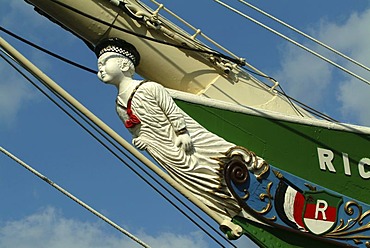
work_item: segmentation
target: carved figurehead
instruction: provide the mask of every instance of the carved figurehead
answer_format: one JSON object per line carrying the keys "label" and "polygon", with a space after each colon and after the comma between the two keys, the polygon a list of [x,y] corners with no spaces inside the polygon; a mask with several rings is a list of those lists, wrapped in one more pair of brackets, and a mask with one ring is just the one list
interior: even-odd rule
{"label": "carved figurehead", "polygon": [[[135,68],[140,62],[140,56],[134,46],[122,40],[114,38],[104,40],[96,46],[96,52],[98,59],[98,78],[105,83],[116,86],[118,93],[116,100],[116,110],[120,118],[132,134],[134,146],[140,149],[145,149],[168,173],[172,178],[182,185],[210,208],[224,218],[227,226],[231,228],[235,235],[240,235],[239,227],[230,222],[231,218],[241,213],[242,210],[237,201],[231,194],[225,182],[223,170],[225,155],[237,146],[212,133],[207,130],[190,117],[177,106],[165,88],[160,84],[146,80],[142,81],[133,79]],[[256,157],[245,158],[252,164],[256,164]],[[242,156],[250,156],[246,154]]]}
{"label": "carved figurehead", "polygon": [[[117,113],[124,122],[126,127],[131,131],[135,130],[136,125],[140,123],[140,119],[136,116],[132,110],[131,105],[132,99],[140,86],[148,81],[142,81],[134,80],[133,76],[135,72],[135,67],[140,63],[140,55],[133,45],[117,38],[112,38],[101,41],[96,47],[95,51],[98,58],[98,78],[105,83],[114,85],[118,88],[117,107]],[[184,123],[177,123],[177,126],[175,127],[176,137],[174,142],[188,153],[192,152],[193,147],[191,139],[187,131]],[[138,137],[134,139],[135,146],[140,149],[146,149],[146,142]],[[146,88],[154,84],[162,90],[165,90],[160,85],[149,81],[146,86],[141,88]]]}

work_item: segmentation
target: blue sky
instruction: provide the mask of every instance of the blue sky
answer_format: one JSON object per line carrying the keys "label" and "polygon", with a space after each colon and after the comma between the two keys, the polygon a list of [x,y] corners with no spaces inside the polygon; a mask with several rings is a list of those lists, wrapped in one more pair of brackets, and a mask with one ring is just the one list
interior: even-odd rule
{"label": "blue sky", "polygon": [[[0,145],[11,152],[72,193],[153,247],[220,247],[112,155],[2,60],[0,61]],[[370,117],[367,100],[370,96],[369,86],[326,64],[322,64],[317,58],[288,44],[280,38],[222,7],[213,1],[162,1],[165,5],[218,42],[267,74],[277,79],[290,95],[343,122],[370,126]],[[0,154],[0,247],[136,247],[119,233],[5,156]],[[370,12],[369,1],[352,0],[302,1],[256,1],[250,2],[299,29],[321,40],[366,65],[370,65],[370,28]],[[116,115],[114,107],[115,89],[102,84],[96,76],[65,64],[38,51],[2,33],[4,38],[100,118],[127,139],[132,140]],[[15,0],[10,1],[0,0],[0,25],[25,38],[45,48],[91,68],[96,69],[95,55],[78,39],[33,11],[32,7],[23,1]],[[233,6],[276,29],[278,26],[237,1],[227,1]],[[370,78],[369,74],[345,61],[324,51],[330,58],[366,78]],[[316,45],[280,26],[279,31],[294,38],[313,49],[322,52]],[[239,247],[245,247],[251,244],[246,237],[234,242]],[[227,248],[227,243],[218,238]],[[209,221],[214,224],[208,217],[203,215]]]}

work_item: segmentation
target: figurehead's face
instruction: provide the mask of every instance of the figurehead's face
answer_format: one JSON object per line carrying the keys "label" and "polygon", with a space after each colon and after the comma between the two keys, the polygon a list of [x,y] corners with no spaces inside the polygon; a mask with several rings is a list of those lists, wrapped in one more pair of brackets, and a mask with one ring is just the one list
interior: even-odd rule
{"label": "figurehead's face", "polygon": [[123,56],[113,52],[108,52],[101,55],[98,60],[98,78],[105,83],[109,84],[118,85],[124,77],[124,74],[120,66],[120,60],[121,62]]}
{"label": "figurehead's face", "polygon": [[112,52],[108,52],[101,55],[98,60],[98,75],[99,79],[105,83],[117,85],[126,77],[128,78],[132,78],[135,72],[135,68],[133,62],[128,58],[120,54]]}

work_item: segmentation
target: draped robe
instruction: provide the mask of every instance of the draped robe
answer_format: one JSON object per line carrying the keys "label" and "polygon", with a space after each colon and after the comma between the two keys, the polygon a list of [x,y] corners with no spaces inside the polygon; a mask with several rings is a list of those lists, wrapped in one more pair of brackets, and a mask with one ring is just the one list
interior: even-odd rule
{"label": "draped robe", "polygon": [[[194,120],[178,107],[164,87],[158,83],[152,82],[146,82],[138,88],[132,98],[131,107],[134,114],[140,119],[141,123],[129,129],[133,136],[133,143],[136,147],[145,148],[148,152],[168,173],[172,178],[191,192],[211,209],[215,211],[222,216],[228,218],[232,217],[241,211],[237,201],[233,198],[228,190],[223,177],[223,172],[218,160],[214,158],[220,157],[225,152],[235,145],[226,141],[222,138],[210,132]],[[116,109],[120,119],[124,122],[129,118],[126,112],[127,102],[134,89],[140,83],[134,80],[126,90],[118,94]],[[193,144],[193,151],[188,155],[182,148],[175,146],[176,132],[184,128],[187,129]]]}

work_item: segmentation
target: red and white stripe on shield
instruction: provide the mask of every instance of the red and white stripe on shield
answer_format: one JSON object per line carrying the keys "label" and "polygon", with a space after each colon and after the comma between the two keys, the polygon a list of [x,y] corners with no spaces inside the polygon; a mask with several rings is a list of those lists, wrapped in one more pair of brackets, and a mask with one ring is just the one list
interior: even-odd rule
{"label": "red and white stripe on shield", "polygon": [[314,234],[319,235],[330,231],[337,221],[337,217],[338,207],[342,200],[340,197],[333,195],[323,191],[314,192],[310,191],[304,193],[306,200],[305,208],[303,216],[303,221],[307,229]]}

